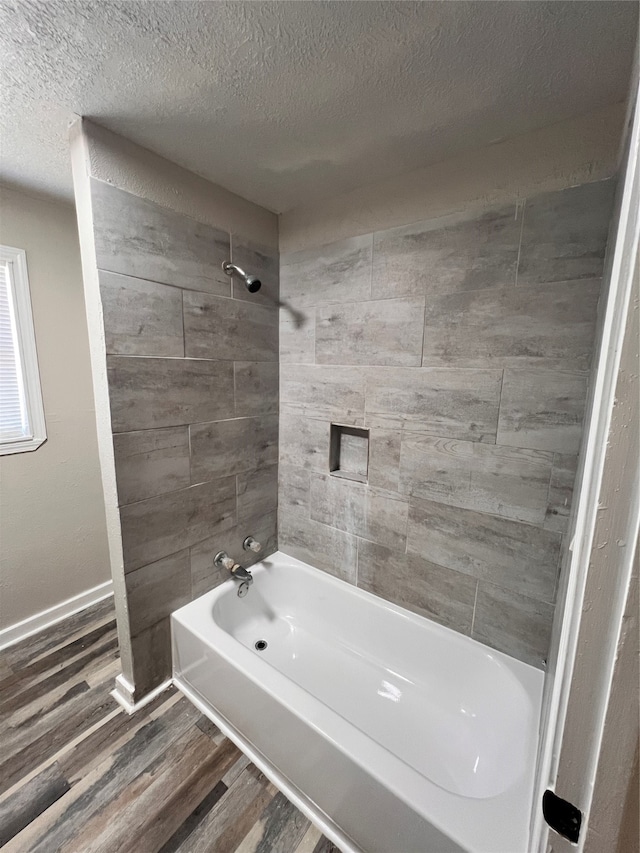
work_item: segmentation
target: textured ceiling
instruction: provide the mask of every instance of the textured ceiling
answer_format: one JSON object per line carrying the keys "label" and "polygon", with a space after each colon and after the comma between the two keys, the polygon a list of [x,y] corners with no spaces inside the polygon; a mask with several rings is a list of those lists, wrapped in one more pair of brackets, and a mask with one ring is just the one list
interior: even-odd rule
{"label": "textured ceiling", "polygon": [[73,114],[81,114],[269,209],[279,212],[435,162],[460,151],[550,124],[626,98],[637,24],[636,2],[340,2],[184,2],[180,0],[119,2],[60,0],[2,0],[0,7],[0,45],[2,69],[0,96],[3,180],[70,198],[72,191],[66,127]]}

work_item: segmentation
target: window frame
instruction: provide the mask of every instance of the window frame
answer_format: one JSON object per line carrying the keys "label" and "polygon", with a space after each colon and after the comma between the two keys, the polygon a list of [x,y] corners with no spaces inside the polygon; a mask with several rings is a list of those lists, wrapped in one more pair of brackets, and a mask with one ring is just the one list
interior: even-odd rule
{"label": "window frame", "polygon": [[25,250],[0,244],[0,262],[9,263],[11,273],[8,289],[16,325],[16,335],[30,435],[26,437],[10,440],[0,440],[0,456],[33,451],[42,445],[47,439],[45,419],[32,309]]}

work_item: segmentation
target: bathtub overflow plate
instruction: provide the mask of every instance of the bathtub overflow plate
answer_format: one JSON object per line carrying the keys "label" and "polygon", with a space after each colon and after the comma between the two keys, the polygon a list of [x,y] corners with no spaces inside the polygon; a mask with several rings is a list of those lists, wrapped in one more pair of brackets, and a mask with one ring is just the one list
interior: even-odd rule
{"label": "bathtub overflow plate", "polygon": [[255,649],[259,651],[263,651],[267,648],[268,644],[266,640],[262,639],[255,642]]}

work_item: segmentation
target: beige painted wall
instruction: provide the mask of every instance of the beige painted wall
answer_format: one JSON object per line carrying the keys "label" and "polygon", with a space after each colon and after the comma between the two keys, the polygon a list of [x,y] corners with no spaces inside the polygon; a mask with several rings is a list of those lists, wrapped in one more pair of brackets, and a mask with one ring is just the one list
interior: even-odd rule
{"label": "beige painted wall", "polygon": [[516,201],[520,198],[606,178],[616,174],[626,105],[618,104],[521,136],[468,152],[429,167],[364,187],[307,207],[295,209],[280,216],[280,252],[284,254],[336,241],[345,238],[463,211],[467,214],[493,204]]}
{"label": "beige painted wall", "polygon": [[76,219],[74,207],[2,188],[0,202],[0,243],[26,250],[48,440],[36,451],[0,457],[0,630],[14,624],[110,579],[110,574],[101,483]]}

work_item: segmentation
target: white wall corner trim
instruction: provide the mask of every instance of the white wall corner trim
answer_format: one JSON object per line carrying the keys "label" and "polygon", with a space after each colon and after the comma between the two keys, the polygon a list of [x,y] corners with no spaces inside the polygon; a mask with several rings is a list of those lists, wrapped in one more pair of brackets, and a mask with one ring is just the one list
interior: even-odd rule
{"label": "white wall corner trim", "polygon": [[113,582],[109,580],[71,598],[0,631],[0,650],[4,649],[29,637],[108,597],[113,595]]}
{"label": "white wall corner trim", "polygon": [[134,686],[126,679],[124,675],[120,674],[115,679],[116,687],[110,694],[115,701],[130,715],[135,713],[155,699],[160,694],[171,687],[173,683],[173,679],[168,679],[157,687],[147,694],[138,702],[131,701],[134,693]]}

